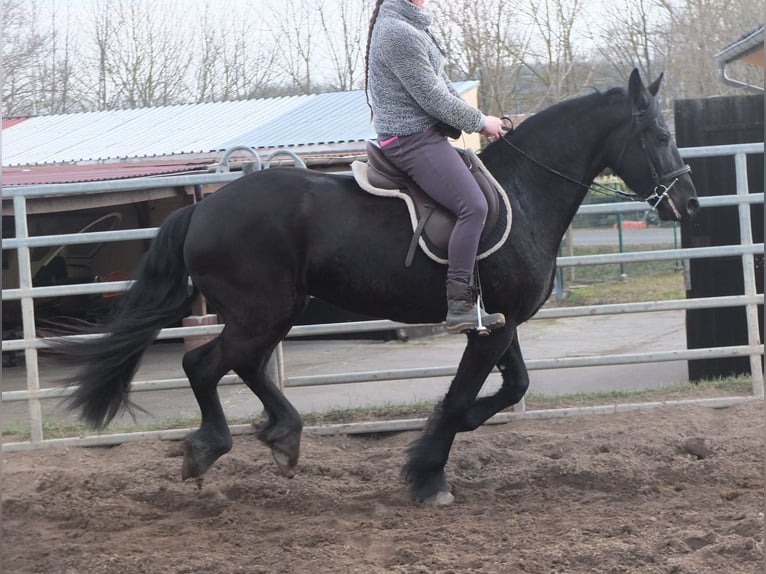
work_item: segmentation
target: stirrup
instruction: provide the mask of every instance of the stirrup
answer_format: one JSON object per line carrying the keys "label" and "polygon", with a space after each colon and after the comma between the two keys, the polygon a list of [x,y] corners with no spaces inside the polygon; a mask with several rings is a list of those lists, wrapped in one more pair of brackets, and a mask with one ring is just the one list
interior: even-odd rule
{"label": "stirrup", "polygon": [[[478,261],[475,261],[474,273],[469,280],[469,283],[476,292],[477,327],[474,330],[479,336],[487,336],[491,334],[491,329],[483,324],[482,319],[482,315],[485,311],[482,301],[481,287],[479,275]],[[505,323],[505,318],[502,313],[498,313],[503,318],[502,327]]]}
{"label": "stirrup", "polygon": [[483,307],[481,297],[481,292],[479,288],[477,282],[477,300],[476,304],[477,314],[477,326],[475,329],[476,333],[481,336],[486,336],[490,335],[490,329],[483,325],[482,319],[482,315]]}

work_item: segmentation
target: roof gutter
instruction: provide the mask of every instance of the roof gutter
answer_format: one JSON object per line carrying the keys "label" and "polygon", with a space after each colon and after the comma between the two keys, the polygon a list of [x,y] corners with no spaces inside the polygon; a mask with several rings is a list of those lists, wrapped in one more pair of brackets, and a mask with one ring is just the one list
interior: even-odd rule
{"label": "roof gutter", "polygon": [[734,43],[728,46],[723,50],[714,56],[717,66],[719,79],[726,84],[738,88],[742,88],[755,93],[764,93],[763,86],[748,83],[729,77],[726,72],[726,66],[732,62],[742,58],[759,49],[763,49],[764,43],[764,27],[763,26]]}
{"label": "roof gutter", "polygon": [[738,88],[742,88],[754,93],[763,93],[764,89],[762,86],[751,84],[737,80],[727,76],[726,69],[726,65],[730,62],[721,61],[717,61],[718,69],[718,75],[720,80],[727,85]]}

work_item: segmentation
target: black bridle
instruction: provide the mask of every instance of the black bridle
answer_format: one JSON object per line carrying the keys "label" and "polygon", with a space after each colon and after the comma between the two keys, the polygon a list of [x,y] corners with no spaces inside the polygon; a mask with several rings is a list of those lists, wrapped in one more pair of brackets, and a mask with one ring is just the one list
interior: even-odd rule
{"label": "black bridle", "polygon": [[677,219],[681,218],[680,213],[669,194],[670,190],[682,175],[690,173],[691,169],[688,164],[684,164],[680,167],[664,174],[659,168],[659,162],[654,152],[654,148],[648,145],[644,128],[647,123],[655,119],[659,114],[659,102],[653,99],[648,107],[642,110],[633,107],[632,116],[632,129],[615,164],[619,165],[630,142],[638,132],[640,144],[647,161],[654,186],[651,193],[645,199],[655,211],[664,199],[673,211]]}
{"label": "black bridle", "polygon": [[663,173],[658,169],[659,163],[653,149],[647,143],[643,128],[645,124],[657,117],[659,110],[659,103],[653,99],[651,105],[642,111],[634,107],[632,114],[632,129],[614,165],[619,165],[635,133],[639,135],[640,143],[647,161],[654,186],[651,193],[645,198],[606,186],[595,181],[590,184],[583,183],[546,165],[528,154],[510,141],[506,136],[513,132],[513,124],[509,117],[502,118],[512,123],[500,139],[529,160],[553,174],[579,186],[589,189],[594,188],[600,191],[614,194],[634,200],[647,201],[655,212],[662,201],[667,201],[677,219],[681,220],[681,215],[668,193],[675,184],[680,176],[691,172],[690,166],[686,164],[668,173]]}

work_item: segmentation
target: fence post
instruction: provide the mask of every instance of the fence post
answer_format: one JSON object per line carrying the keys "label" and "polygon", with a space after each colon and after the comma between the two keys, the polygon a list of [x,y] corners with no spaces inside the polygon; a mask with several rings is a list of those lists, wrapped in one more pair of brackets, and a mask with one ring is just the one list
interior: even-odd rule
{"label": "fence post", "polygon": [[271,380],[280,390],[284,391],[284,369],[283,346],[282,342],[280,342],[270,356],[266,365],[266,372],[267,378]]}
{"label": "fence post", "polygon": [[[617,224],[618,236],[619,252],[621,255],[624,251],[623,230],[623,221],[622,214],[618,212],[617,217]],[[624,263],[620,261],[620,279],[623,280],[627,278],[625,271]]]}
{"label": "fence post", "polygon": [[[745,246],[753,246],[751,213],[749,204],[743,201],[738,203],[738,211],[740,227],[740,245]],[[747,197],[749,193],[747,173],[747,158],[744,152],[735,153],[736,194],[740,197]],[[757,295],[754,254],[742,254],[743,279],[745,295]],[[761,345],[758,314],[758,305],[749,304],[745,306],[748,344],[753,345]],[[754,395],[760,398],[764,398],[764,387],[763,368],[760,355],[750,355],[750,367],[753,391]]]}
{"label": "fence post", "polygon": [[[20,302],[22,314],[22,327],[24,340],[33,341],[36,337],[34,301],[30,291],[32,287],[32,279],[30,249],[27,245],[22,244],[17,249],[17,256],[19,272],[19,285],[22,295]],[[32,393],[40,391],[39,369],[37,348],[27,347],[24,350],[27,385],[27,390]],[[30,417],[30,439],[33,444],[40,444],[43,440],[42,415],[41,402],[39,398],[31,398],[28,402]],[[29,236],[27,220],[26,197],[22,196],[13,197],[15,224],[15,235],[17,239],[26,240]]]}

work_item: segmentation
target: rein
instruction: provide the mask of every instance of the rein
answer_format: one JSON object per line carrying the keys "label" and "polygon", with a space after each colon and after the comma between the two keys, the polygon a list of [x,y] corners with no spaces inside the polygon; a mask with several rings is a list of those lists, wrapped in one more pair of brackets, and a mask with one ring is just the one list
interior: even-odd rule
{"label": "rein", "polygon": [[[554,169],[531,156],[510,141],[506,136],[514,130],[512,121],[510,127],[500,138],[513,149],[529,160],[551,173],[565,180],[587,189],[626,198],[632,201],[647,201],[655,211],[662,201],[666,200],[678,219],[682,218],[669,194],[670,190],[675,184],[680,176],[692,172],[690,167],[687,163],[677,169],[662,175],[658,174],[656,163],[649,150],[644,133],[640,128],[645,118],[651,119],[657,113],[649,114],[645,113],[649,111],[656,112],[659,106],[655,99],[652,107],[642,111],[634,110],[632,114],[633,119],[632,123],[633,129],[615,163],[620,164],[634,132],[639,132],[641,146],[647,159],[654,186],[652,191],[645,199],[634,193],[627,193],[594,181],[589,184],[584,183]],[[503,119],[510,121],[510,118],[504,117]],[[665,185],[666,181],[671,183]]]}
{"label": "rein", "polygon": [[[633,201],[644,201],[638,195],[613,188],[594,181],[589,184],[584,183],[558,171],[543,163],[530,155],[507,139],[506,135],[502,135],[501,139],[512,148],[529,160],[549,172],[565,180],[587,189],[593,189],[605,194],[612,194],[629,199]],[[509,133],[513,130],[511,130],[505,133]]]}

